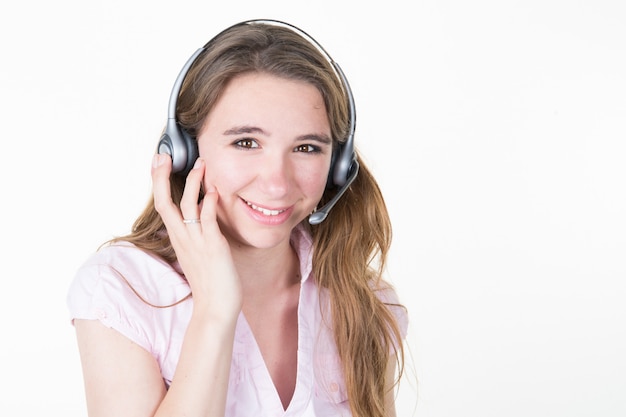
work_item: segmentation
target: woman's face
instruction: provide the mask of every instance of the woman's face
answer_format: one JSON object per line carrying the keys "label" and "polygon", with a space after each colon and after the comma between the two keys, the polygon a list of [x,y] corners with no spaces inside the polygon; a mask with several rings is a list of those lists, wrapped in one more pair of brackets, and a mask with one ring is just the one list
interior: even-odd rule
{"label": "woman's face", "polygon": [[262,248],[269,248],[288,241],[292,229],[313,211],[323,194],[330,166],[332,148],[331,131],[325,105],[320,92],[310,84],[261,73],[248,73],[234,78],[227,86],[223,94],[207,117],[197,137],[200,157],[206,161],[205,187],[211,183],[219,193],[218,218],[222,231],[231,243]]}

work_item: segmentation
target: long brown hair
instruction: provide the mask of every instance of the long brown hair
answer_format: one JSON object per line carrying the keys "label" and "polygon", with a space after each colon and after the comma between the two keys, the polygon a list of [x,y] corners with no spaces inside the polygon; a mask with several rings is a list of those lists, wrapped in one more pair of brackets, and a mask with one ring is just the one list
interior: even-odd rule
{"label": "long brown hair", "polygon": [[[333,331],[343,368],[350,405],[353,415],[360,417],[381,417],[385,415],[384,401],[388,382],[397,383],[403,370],[404,354],[399,327],[388,305],[384,304],[375,292],[389,286],[382,278],[392,233],[390,219],[379,187],[360,156],[357,156],[361,166],[358,176],[324,222],[311,228],[314,243],[313,272],[319,286],[328,290]],[[177,106],[177,117],[182,126],[195,138],[207,115],[221,95],[229,81],[238,75],[250,72],[262,72],[289,79],[302,80],[317,87],[325,102],[335,148],[345,138],[349,123],[347,98],[341,83],[328,60],[311,42],[289,29],[281,26],[254,23],[234,26],[209,42],[188,73],[182,87]],[[163,223],[151,199],[141,215],[137,218],[129,235],[113,239],[129,241],[171,263],[175,262],[176,256],[168,237]],[[180,203],[185,179],[178,175],[171,175],[172,200]],[[394,381],[385,381],[386,369],[390,354],[394,354],[399,365],[398,378]],[[336,190],[328,189],[322,199],[321,205],[333,196]]]}

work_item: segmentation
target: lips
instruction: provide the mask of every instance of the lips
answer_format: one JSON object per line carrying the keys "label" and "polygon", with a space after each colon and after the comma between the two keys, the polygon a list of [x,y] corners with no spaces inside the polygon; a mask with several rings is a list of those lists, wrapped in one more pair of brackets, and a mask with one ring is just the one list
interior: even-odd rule
{"label": "lips", "polygon": [[286,211],[284,210],[274,210],[261,207],[254,204],[245,200],[244,200],[248,206],[266,216],[276,216],[284,212]]}

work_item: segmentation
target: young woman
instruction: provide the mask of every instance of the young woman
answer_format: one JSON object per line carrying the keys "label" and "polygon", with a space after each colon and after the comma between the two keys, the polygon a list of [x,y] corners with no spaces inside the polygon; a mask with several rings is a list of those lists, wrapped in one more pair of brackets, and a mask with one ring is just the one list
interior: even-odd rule
{"label": "young woman", "polygon": [[314,40],[291,25],[273,21],[247,21],[228,28],[195,53],[178,77],[170,102],[170,118],[152,165],[153,197],[128,234],[105,244],[80,268],[68,294],[68,304],[78,338],[89,416],[395,416],[394,393],[403,369],[403,344],[408,318],[393,289],[381,278],[391,238],[390,222],[379,187],[353,146],[354,105],[347,81],[340,69]]}

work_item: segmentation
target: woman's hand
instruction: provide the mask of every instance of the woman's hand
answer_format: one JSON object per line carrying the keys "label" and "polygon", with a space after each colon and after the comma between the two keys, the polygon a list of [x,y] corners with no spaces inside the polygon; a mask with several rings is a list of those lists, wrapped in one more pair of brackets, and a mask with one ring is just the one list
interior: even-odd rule
{"label": "woman's hand", "polygon": [[242,305],[242,296],[241,283],[232,258],[229,245],[218,225],[216,215],[219,195],[214,186],[208,184],[203,200],[198,202],[206,165],[202,159],[198,159],[186,179],[185,187],[179,209],[171,198],[170,188],[171,158],[166,154],[156,154],[153,161],[152,174],[154,200],[155,208],[162,218],[181,267],[190,285],[194,301],[194,309],[210,316],[233,320],[237,317]]}
{"label": "woman's hand", "polygon": [[221,232],[216,219],[218,192],[212,185],[208,185],[203,200],[198,202],[206,164],[199,158],[188,175],[179,208],[172,200],[170,190],[171,158],[165,154],[158,154],[154,156],[152,172],[154,204],[164,223],[181,267],[190,285],[193,296],[193,312],[186,330],[178,363],[170,386],[155,416],[224,416],[236,322],[242,307],[242,297],[241,282],[236,270],[228,242]]}

